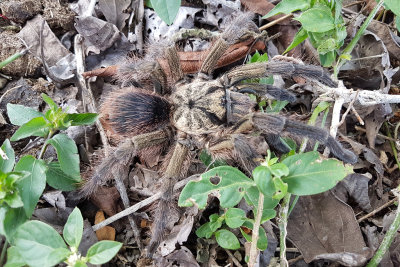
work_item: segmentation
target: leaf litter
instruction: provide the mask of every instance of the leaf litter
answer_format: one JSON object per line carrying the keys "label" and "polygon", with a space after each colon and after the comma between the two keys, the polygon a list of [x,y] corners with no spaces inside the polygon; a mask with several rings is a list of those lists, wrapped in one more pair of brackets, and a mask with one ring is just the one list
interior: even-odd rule
{"label": "leaf litter", "polygon": [[[0,115],[5,119],[0,124],[0,143],[11,136],[15,129],[9,122],[6,112],[6,103],[24,104],[40,111],[44,106],[39,93],[44,92],[57,99],[59,104],[73,103],[74,112],[84,112],[88,103],[83,103],[79,87],[74,80],[77,68],[75,48],[70,30],[80,33],[84,40],[87,71],[116,65],[136,47],[128,41],[128,35],[145,34],[145,44],[169,38],[181,30],[198,27],[215,30],[222,30],[224,24],[243,7],[265,16],[275,5],[265,0],[259,1],[242,0],[230,1],[183,1],[174,23],[168,27],[151,8],[145,7],[141,21],[145,21],[142,33],[135,30],[136,23],[129,17],[139,15],[132,13],[132,1],[125,0],[99,1],[95,6],[92,13],[88,14],[93,1],[85,0],[73,1],[5,1],[0,3],[6,26],[20,26],[20,30],[5,30],[1,27],[0,61],[27,47],[29,52],[14,62],[1,69],[1,73],[12,77],[1,77],[4,85],[0,89]],[[361,266],[368,260],[381,241],[393,215],[389,206],[358,223],[358,218],[378,209],[393,197],[387,192],[399,184],[399,170],[389,143],[392,139],[381,125],[389,121],[393,135],[395,125],[399,123],[399,117],[393,116],[398,110],[398,105],[385,103],[365,107],[355,101],[356,111],[365,124],[360,124],[354,112],[346,118],[346,123],[339,129],[343,136],[360,156],[360,160],[353,168],[357,171],[338,184],[334,190],[313,196],[301,197],[290,217],[288,227],[289,239],[302,255],[303,259],[293,261],[294,266],[304,261],[311,266],[316,266],[322,261],[350,266]],[[400,55],[399,37],[388,15],[385,20],[373,21],[353,52],[353,60],[344,66],[339,76],[348,88],[398,94]],[[172,233],[163,240],[160,256],[155,259],[159,266],[200,266],[196,260],[201,258],[198,245],[205,240],[199,240],[194,232],[210,211],[219,209],[214,199],[208,199],[210,207],[204,211],[194,211],[190,208],[174,213],[168,226]],[[54,226],[61,231],[67,217],[77,203],[73,195],[60,192],[46,191],[34,213],[35,217]],[[133,190],[128,192],[132,205],[158,192],[155,168],[161,159],[157,158],[149,162],[136,163],[126,182]],[[271,36],[274,31],[284,33],[276,39],[268,42],[266,50],[272,56],[285,50],[299,28],[299,23],[293,20],[284,20],[271,27]],[[110,217],[123,209],[117,189],[104,188],[104,192],[91,200],[97,207],[98,211],[102,210]],[[350,0],[344,10],[345,21],[350,23],[347,29],[350,35],[355,33],[363,20],[360,12],[360,4]],[[231,256],[213,244],[207,244],[200,253],[208,255],[201,262],[217,263],[223,266],[231,262]],[[104,218],[95,220],[95,215],[89,209],[82,212],[86,217],[82,247],[83,254],[97,239],[91,226]],[[40,24],[46,20],[43,31],[44,58],[52,73],[67,84],[57,88],[50,82],[43,80],[47,74],[41,70]],[[308,63],[320,64],[317,51],[306,41],[290,52]],[[102,146],[94,131],[85,131],[74,139],[91,156],[94,149]],[[154,204],[148,204],[137,213],[137,217],[149,223],[140,228],[144,244],[149,238]],[[182,43],[182,57],[194,57],[188,51],[201,51],[209,48],[210,42],[191,38]],[[381,266],[395,266],[399,265],[400,237],[396,237]],[[102,88],[114,82],[107,76],[103,78],[90,78],[90,85],[95,95],[97,103],[101,103]],[[137,247],[127,247],[114,260],[113,264],[132,264],[122,259],[137,260],[140,253]],[[132,233],[127,220],[123,219],[113,225],[117,240],[127,240]],[[17,153],[36,141],[20,141],[15,144]],[[189,173],[203,173],[206,167],[199,161]],[[81,167],[84,176],[90,176],[91,166],[82,162]],[[290,112],[308,113],[302,107],[289,107]],[[61,40],[63,36],[70,39],[71,46],[66,48]],[[267,19],[267,23],[283,17],[278,15]],[[302,106],[312,107],[311,97]],[[82,200],[81,207],[94,207]],[[201,61],[201,55],[188,64]],[[273,229],[268,233],[272,237],[277,231]],[[382,161],[381,152],[386,155],[387,160]],[[300,254],[294,251],[293,259]]]}

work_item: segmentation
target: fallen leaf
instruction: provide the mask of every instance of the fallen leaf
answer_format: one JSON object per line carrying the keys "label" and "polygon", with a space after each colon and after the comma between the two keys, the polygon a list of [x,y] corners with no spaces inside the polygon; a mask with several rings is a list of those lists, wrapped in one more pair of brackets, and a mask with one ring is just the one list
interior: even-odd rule
{"label": "fallen leaf", "polygon": [[[106,226],[100,229],[95,232],[98,240],[108,240],[115,241],[115,236],[116,232],[114,228],[110,226]],[[95,216],[95,224],[97,224],[105,220],[105,217],[103,211],[101,211],[101,210],[97,212]]]}
{"label": "fallen leaf", "polygon": [[325,259],[329,258],[347,266],[358,266],[362,265],[368,260],[371,255],[364,242],[363,237],[353,211],[351,207],[335,198],[331,191],[316,195],[300,197],[289,218],[288,225],[288,236],[300,251],[307,263],[317,259]]}

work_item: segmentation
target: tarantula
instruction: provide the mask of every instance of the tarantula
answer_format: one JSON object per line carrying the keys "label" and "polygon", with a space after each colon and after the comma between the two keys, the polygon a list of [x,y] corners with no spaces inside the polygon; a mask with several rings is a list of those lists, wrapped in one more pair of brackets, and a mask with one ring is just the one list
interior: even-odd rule
{"label": "tarantula", "polygon": [[[259,78],[276,74],[288,76],[299,76],[318,81],[328,86],[335,87],[336,83],[330,79],[329,75],[320,67],[273,60],[268,62],[247,64],[234,68],[216,79],[212,79],[212,73],[219,59],[229,46],[245,35],[258,33],[258,29],[247,15],[240,15],[214,43],[205,57],[200,70],[194,78],[185,76],[181,68],[176,46],[172,44],[165,47],[163,57],[168,63],[170,73],[166,73],[157,60],[125,67],[125,74],[134,73],[135,77],[152,79],[154,87],[148,88],[128,87],[113,92],[105,101],[102,107],[103,124],[115,134],[126,139],[97,169],[91,180],[84,185],[83,192],[87,195],[92,194],[100,184],[112,177],[113,171],[130,163],[135,156],[148,159],[166,151],[163,165],[159,172],[165,181],[164,192],[159,204],[160,214],[155,223],[157,229],[163,229],[167,220],[167,203],[172,197],[172,187],[175,182],[186,175],[194,150],[206,149],[214,158],[224,159],[237,165],[249,173],[258,165],[256,159],[261,157],[254,146],[246,141],[250,133],[258,132],[273,147],[281,151],[288,149],[281,142],[279,137],[283,131],[317,140],[329,148],[336,157],[348,163],[355,163],[358,159],[353,153],[345,149],[323,129],[303,124],[275,114],[256,112],[257,103],[244,93],[252,93],[263,97],[269,95],[281,100],[294,101],[294,96],[287,91],[267,85],[255,84],[242,84],[242,80]],[[160,234],[154,233],[148,249],[148,255],[151,256],[159,244]]]}

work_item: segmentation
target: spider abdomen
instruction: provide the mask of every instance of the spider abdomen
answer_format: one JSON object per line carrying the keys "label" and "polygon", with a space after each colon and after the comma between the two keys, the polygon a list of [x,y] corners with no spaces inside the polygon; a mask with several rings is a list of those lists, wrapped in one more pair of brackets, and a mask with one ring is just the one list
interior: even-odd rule
{"label": "spider abdomen", "polygon": [[175,91],[171,96],[171,101],[174,105],[175,109],[172,118],[173,125],[178,129],[189,134],[203,134],[211,132],[226,122],[225,91],[218,81],[194,81],[194,82],[180,86],[178,85]]}
{"label": "spider abdomen", "polygon": [[106,126],[111,129],[114,133],[124,136],[133,136],[154,131],[164,127],[169,123],[170,105],[166,99],[160,96],[151,93],[147,91],[135,88],[125,88],[113,92],[107,98],[103,104],[102,108],[103,120]]}

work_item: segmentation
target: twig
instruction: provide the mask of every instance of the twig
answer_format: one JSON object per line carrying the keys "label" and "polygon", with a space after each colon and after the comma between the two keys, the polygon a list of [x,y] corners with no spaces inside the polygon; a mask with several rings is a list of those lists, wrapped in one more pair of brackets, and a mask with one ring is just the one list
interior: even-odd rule
{"label": "twig", "polygon": [[[77,80],[77,85],[82,91],[82,97],[86,100],[89,111],[93,113],[98,113],[95,103],[94,97],[92,91],[87,88],[85,80],[82,75],[84,71],[84,53],[82,37],[78,33],[75,37],[74,42],[75,51],[77,68],[77,74],[76,72]],[[106,135],[104,129],[99,120],[96,121],[96,126],[99,132],[105,151],[106,158],[108,155],[110,150],[110,146]]]}
{"label": "twig", "polygon": [[91,0],[88,6],[86,12],[82,15],[85,16],[92,16],[97,0]]}
{"label": "twig", "polygon": [[[368,264],[367,267],[374,267],[378,265],[389,248],[392,243],[395,236],[400,226],[400,206],[398,206],[396,211],[396,215],[394,221],[393,221],[385,235],[385,236],[380,245],[374,256]],[[395,196],[396,196],[396,200],[400,201],[400,196],[399,187],[398,187],[393,190],[392,191]]]}
{"label": "twig", "polygon": [[242,265],[240,263],[230,251],[226,249],[224,249],[225,251],[233,262],[237,267],[242,267]]}
{"label": "twig", "polygon": [[[397,140],[398,139],[394,139],[390,137],[388,137],[384,135],[377,133],[376,136],[387,140],[396,142]],[[367,133],[365,132],[367,132],[366,129],[363,128],[358,126],[355,126],[355,129],[359,131]]]}
{"label": "twig", "polygon": [[[121,178],[121,176],[125,177],[128,176],[128,169],[125,170],[127,171],[121,171],[118,173],[114,173],[113,171],[113,176],[116,183],[115,185],[117,189],[118,190],[123,203],[125,209],[129,208],[130,205],[128,196],[126,188]],[[143,245],[140,238],[140,232],[134,220],[133,214],[129,214],[131,215],[128,215],[128,219],[134,234],[134,237],[140,251],[142,251],[143,247]]]}
{"label": "twig", "polygon": [[345,121],[345,119],[350,110],[353,108],[354,103],[356,100],[358,96],[359,90],[358,92],[357,90],[356,95],[353,100],[352,100],[348,106],[346,111],[345,112],[342,116],[341,120],[338,125],[337,127],[340,127]]}
{"label": "twig", "polygon": [[300,255],[295,258],[288,261],[288,264],[291,265],[304,258],[303,255]]}
{"label": "twig", "polygon": [[[92,227],[95,232],[103,227],[108,225],[115,221],[128,215],[154,202],[160,198],[162,194],[163,193],[159,192],[148,198],[116,214],[97,224]],[[184,186],[185,186],[187,182],[197,179],[199,176],[199,174],[196,174],[189,177],[175,184],[174,189],[175,190],[179,189]]]}
{"label": "twig", "polygon": [[257,208],[257,211],[252,231],[252,240],[250,249],[249,262],[248,266],[250,267],[254,267],[257,261],[257,259],[259,252],[257,247],[257,243],[259,238],[259,229],[261,221],[263,209],[264,198],[264,194],[260,192],[259,191],[259,196]]}
{"label": "twig", "polygon": [[363,120],[358,113],[354,107],[353,105],[351,108],[351,109],[353,113],[356,117],[360,124],[363,125],[365,124]]}
{"label": "twig", "polygon": [[291,13],[286,15],[285,15],[273,21],[268,23],[268,24],[262,26],[258,29],[261,31],[273,26],[274,25],[280,22],[292,17],[294,15]]}
{"label": "twig", "polygon": [[[339,125],[340,113],[345,100],[343,97],[338,97],[335,102],[332,113],[332,117],[330,129],[330,134],[332,137],[336,137],[337,132]],[[327,157],[328,156],[330,152],[329,148],[326,147],[324,151],[323,155]]]}
{"label": "twig", "polygon": [[5,152],[3,151],[1,147],[0,148],[0,155],[3,160],[8,160],[9,159]]}
{"label": "twig", "polygon": [[398,199],[395,198],[381,206],[369,213],[357,220],[358,224],[359,223],[372,216],[384,209],[394,204]]}
{"label": "twig", "polygon": [[278,223],[280,232],[280,263],[281,267],[289,267],[288,262],[286,258],[286,243],[287,229],[288,213],[290,202],[291,193],[287,193],[284,197],[282,201],[281,206],[279,209]]}

